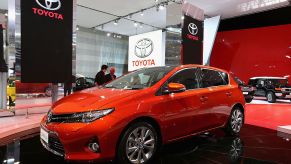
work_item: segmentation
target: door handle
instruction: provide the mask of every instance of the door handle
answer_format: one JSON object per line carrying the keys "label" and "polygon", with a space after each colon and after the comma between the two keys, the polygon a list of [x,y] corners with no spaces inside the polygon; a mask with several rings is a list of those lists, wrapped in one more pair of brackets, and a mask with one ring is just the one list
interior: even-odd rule
{"label": "door handle", "polygon": [[228,92],[225,94],[229,97],[233,96],[232,95],[232,92]]}
{"label": "door handle", "polygon": [[208,98],[207,96],[204,96],[200,97],[200,99],[201,102],[205,102],[209,99]]}

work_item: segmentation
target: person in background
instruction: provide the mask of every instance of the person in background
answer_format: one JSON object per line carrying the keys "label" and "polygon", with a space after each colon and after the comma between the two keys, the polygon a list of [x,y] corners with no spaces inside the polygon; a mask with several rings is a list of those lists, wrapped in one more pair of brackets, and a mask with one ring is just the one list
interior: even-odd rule
{"label": "person in background", "polygon": [[64,95],[66,98],[66,96],[71,94],[72,90],[73,84],[75,81],[75,76],[72,75],[72,79],[67,81],[67,82],[64,83]]}
{"label": "person in background", "polygon": [[102,65],[101,69],[102,70],[98,72],[95,77],[95,84],[96,82],[98,86],[99,84],[99,86],[105,84],[106,82],[105,74],[108,68],[108,66],[106,65]]}
{"label": "person in background", "polygon": [[106,75],[105,79],[106,77],[106,83],[107,83],[115,79],[116,79],[115,70],[115,68],[113,67],[110,68],[110,73]]}

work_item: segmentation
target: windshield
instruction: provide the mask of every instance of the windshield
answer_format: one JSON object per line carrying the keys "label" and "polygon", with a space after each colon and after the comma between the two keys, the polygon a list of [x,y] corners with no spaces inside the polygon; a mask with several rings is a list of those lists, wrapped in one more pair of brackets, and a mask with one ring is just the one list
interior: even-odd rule
{"label": "windshield", "polygon": [[152,86],[158,82],[175,67],[155,67],[153,68],[147,68],[138,70],[123,76],[105,85],[106,88],[127,89],[142,89],[147,88]]}

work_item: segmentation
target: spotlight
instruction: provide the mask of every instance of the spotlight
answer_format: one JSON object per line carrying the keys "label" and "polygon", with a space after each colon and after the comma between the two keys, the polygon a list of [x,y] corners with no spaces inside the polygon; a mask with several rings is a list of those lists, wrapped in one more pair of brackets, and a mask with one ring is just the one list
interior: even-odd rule
{"label": "spotlight", "polygon": [[111,35],[111,33],[107,33],[107,36],[110,37]]}
{"label": "spotlight", "polygon": [[137,27],[138,25],[138,23],[136,22],[134,22],[134,26]]}
{"label": "spotlight", "polygon": [[145,16],[144,15],[143,9],[140,14],[141,16]]}
{"label": "spotlight", "polygon": [[181,19],[184,20],[185,18],[185,16],[181,16]]}
{"label": "spotlight", "polygon": [[114,25],[118,25],[118,20],[115,20],[114,23]]}
{"label": "spotlight", "polygon": [[5,16],[8,16],[8,13],[5,13]]}
{"label": "spotlight", "polygon": [[79,27],[77,27],[76,29],[78,32],[79,28]]}
{"label": "spotlight", "polygon": [[156,6],[156,11],[159,12],[159,5]]}
{"label": "spotlight", "polygon": [[160,5],[159,8],[159,10],[164,10],[165,6],[164,8],[164,5]]}

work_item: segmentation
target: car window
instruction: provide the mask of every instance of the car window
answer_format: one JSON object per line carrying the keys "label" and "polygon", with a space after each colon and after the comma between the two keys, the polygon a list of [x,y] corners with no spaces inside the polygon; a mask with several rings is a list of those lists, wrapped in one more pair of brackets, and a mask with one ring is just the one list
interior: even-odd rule
{"label": "car window", "polygon": [[201,88],[205,88],[214,86],[227,85],[229,83],[228,76],[227,74],[222,72],[206,69],[202,69],[201,78]]}
{"label": "car window", "polygon": [[152,68],[146,68],[138,70],[135,71],[121,77],[105,85],[106,88],[127,89],[142,89],[147,88],[152,86],[158,82],[167,74],[172,70],[173,70],[174,67],[154,67]]}
{"label": "car window", "polygon": [[186,69],[179,72],[169,79],[168,84],[171,83],[179,83],[185,85],[186,89],[187,90],[194,89],[198,88],[198,84],[199,84],[197,77],[198,69],[196,68],[192,68],[194,69]]}

